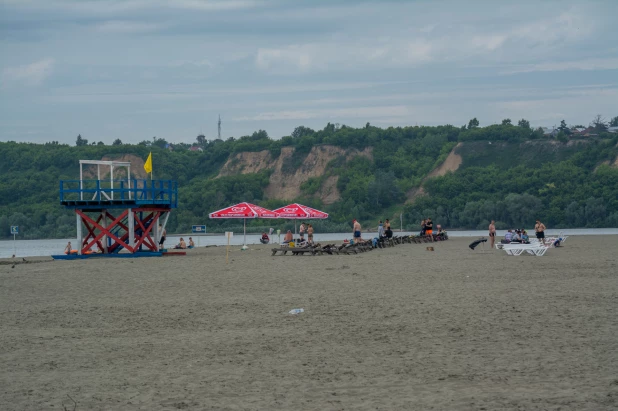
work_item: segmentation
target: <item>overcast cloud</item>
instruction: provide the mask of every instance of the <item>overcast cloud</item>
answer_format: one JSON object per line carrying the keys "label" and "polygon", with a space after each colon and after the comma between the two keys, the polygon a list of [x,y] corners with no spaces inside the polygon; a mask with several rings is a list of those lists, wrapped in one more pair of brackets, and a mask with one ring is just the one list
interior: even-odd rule
{"label": "overcast cloud", "polygon": [[111,142],[117,138],[134,143],[157,136],[173,142],[192,142],[201,131],[210,139],[216,138],[218,114],[223,118],[223,137],[246,135],[263,128],[275,139],[288,134],[299,124],[320,130],[329,122],[361,127],[367,122],[383,127],[411,125],[465,124],[474,116],[484,125],[526,117],[534,126],[552,126],[564,118],[570,124],[588,124],[597,113],[608,117],[618,115],[618,50],[617,1],[396,1],[296,0],[0,0],[0,140],[43,142],[54,140],[73,144],[78,133],[91,141]]}

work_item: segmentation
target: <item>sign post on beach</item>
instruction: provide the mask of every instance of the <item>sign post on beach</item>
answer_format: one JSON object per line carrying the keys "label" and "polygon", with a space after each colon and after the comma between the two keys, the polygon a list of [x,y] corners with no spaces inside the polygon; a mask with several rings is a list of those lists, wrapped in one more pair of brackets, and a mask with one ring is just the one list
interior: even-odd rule
{"label": "sign post on beach", "polygon": [[16,236],[19,232],[19,230],[18,226],[11,226],[11,234],[13,234],[14,238],[14,248],[13,257],[15,257],[16,253]]}
{"label": "sign post on beach", "polygon": [[225,232],[225,236],[227,237],[226,257],[226,264],[228,264],[228,259],[229,251],[230,241],[233,236],[233,232]]}
{"label": "sign post on beach", "polygon": [[[193,225],[192,228],[192,232],[195,233],[206,233],[206,225]],[[197,236],[197,247],[201,246],[200,245],[199,243],[200,241],[200,236]]]}

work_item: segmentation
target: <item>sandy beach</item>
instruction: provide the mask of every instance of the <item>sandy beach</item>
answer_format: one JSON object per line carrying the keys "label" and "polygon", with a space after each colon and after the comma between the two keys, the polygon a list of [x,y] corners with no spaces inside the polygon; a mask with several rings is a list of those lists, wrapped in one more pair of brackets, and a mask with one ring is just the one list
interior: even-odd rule
{"label": "sandy beach", "polygon": [[[226,265],[224,246],[189,250],[186,257],[60,261],[36,258],[0,261],[0,410],[159,410],[178,409],[201,410],[605,410],[618,408],[618,236],[571,236],[562,248],[550,249],[544,257],[507,256],[504,252],[481,247],[472,252],[467,246],[473,239],[456,239],[435,243],[433,252],[426,250],[426,244],[406,244],[356,255],[325,256],[271,256],[271,246],[253,246],[245,252],[233,247]],[[298,316],[287,315],[292,308],[305,308]]]}

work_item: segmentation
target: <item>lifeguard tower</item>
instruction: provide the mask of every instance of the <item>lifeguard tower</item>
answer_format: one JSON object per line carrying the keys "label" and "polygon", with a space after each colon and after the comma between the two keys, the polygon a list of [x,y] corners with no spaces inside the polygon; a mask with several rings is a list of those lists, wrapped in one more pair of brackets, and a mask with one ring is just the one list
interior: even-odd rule
{"label": "lifeguard tower", "polygon": [[[133,257],[142,256],[158,256],[162,255],[158,247],[159,241],[172,209],[177,208],[178,198],[178,186],[176,181],[162,180],[132,179],[130,162],[86,160],[80,160],[80,180],[60,180],[60,204],[75,211],[77,226],[77,255],[82,256],[94,255],[103,256]],[[84,179],[84,166],[89,176],[93,174],[93,166],[96,166],[97,179]],[[101,179],[102,167],[104,172],[109,171],[109,178]]]}

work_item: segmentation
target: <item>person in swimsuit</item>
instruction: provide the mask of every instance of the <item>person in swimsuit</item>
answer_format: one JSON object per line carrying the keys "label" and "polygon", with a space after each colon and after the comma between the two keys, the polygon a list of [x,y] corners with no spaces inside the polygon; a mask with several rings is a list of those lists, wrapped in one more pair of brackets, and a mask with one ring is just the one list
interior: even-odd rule
{"label": "person in swimsuit", "polygon": [[496,233],[495,222],[496,221],[492,220],[489,226],[489,231],[490,243],[491,249],[494,249],[495,239]]}
{"label": "person in swimsuit", "polygon": [[426,232],[426,221],[427,220],[423,219],[420,224],[421,228],[420,236],[424,236]]}
{"label": "person in swimsuit", "polygon": [[187,247],[185,240],[181,237],[179,243],[173,248],[178,249],[186,249]]}
{"label": "person in swimsuit", "polygon": [[293,241],[293,235],[289,229],[284,237],[284,240],[282,244],[288,244]]}
{"label": "person in swimsuit", "polygon": [[544,232],[546,228],[544,224],[540,222],[537,218],[536,222],[535,227],[536,236],[543,245],[545,240],[545,237]]}
{"label": "person in swimsuit", "polygon": [[299,234],[301,242],[305,241],[304,240],[304,236],[306,229],[305,223],[303,222],[302,222],[299,228]]}
{"label": "person in swimsuit", "polygon": [[354,226],[353,231],[353,236],[355,243],[359,241],[362,241],[361,234],[361,225],[355,218],[353,221]]}
{"label": "person in swimsuit", "polygon": [[308,242],[309,244],[313,244],[313,236],[314,230],[311,224],[308,224],[307,230],[308,238]]}

